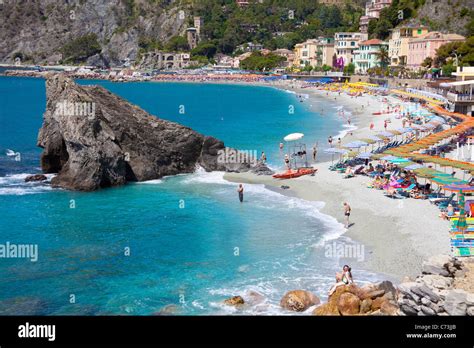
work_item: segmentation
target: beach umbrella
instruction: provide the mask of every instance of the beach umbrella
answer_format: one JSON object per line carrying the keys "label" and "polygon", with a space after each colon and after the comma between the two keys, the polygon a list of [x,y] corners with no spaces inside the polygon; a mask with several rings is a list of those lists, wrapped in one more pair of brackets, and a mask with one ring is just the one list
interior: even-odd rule
{"label": "beach umbrella", "polygon": [[327,148],[329,149],[325,149],[324,152],[329,153],[333,154],[332,155],[331,160],[333,164],[334,158],[334,154],[339,154],[341,160],[342,155],[348,153],[349,151],[345,149],[337,148]]}
{"label": "beach umbrella", "polygon": [[390,155],[386,156],[383,157],[379,159],[387,161],[389,160],[396,159],[397,157]]}
{"label": "beach umbrella", "polygon": [[377,133],[377,135],[381,135],[381,136],[389,138],[394,136],[395,135],[387,131],[384,131],[382,132]]}
{"label": "beach umbrella", "polygon": [[370,159],[373,155],[373,154],[369,152],[365,152],[363,153],[359,153],[356,157],[360,159]]}
{"label": "beach umbrella", "polygon": [[368,145],[368,143],[361,141],[354,141],[349,143],[348,143],[343,146],[346,148],[360,148],[360,147]]}
{"label": "beach umbrella", "polygon": [[287,141],[293,141],[302,139],[304,136],[304,134],[302,133],[293,133],[284,137],[284,140]]}
{"label": "beach umbrella", "polygon": [[411,164],[405,167],[406,170],[413,170],[421,168],[423,168],[423,166],[419,164],[418,164],[414,163],[416,164]]}
{"label": "beach umbrella", "polygon": [[[358,139],[369,144],[372,144],[376,143],[376,140],[375,140],[368,138],[360,138],[362,139]],[[377,141],[380,140],[379,138]]]}

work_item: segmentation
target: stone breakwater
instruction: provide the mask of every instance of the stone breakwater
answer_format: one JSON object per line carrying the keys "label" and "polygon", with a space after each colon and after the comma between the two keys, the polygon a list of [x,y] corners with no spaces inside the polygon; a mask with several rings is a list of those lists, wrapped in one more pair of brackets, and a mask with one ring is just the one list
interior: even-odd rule
{"label": "stone breakwater", "polygon": [[435,316],[458,315],[474,315],[474,260],[468,259],[459,259],[444,255],[440,255],[431,258],[423,263],[422,268],[422,274],[413,281],[409,280],[400,284],[398,287],[399,292],[398,301],[400,308],[400,313],[403,315]]}
{"label": "stone breakwater", "polygon": [[[459,259],[444,255],[440,255],[430,258],[422,264],[422,274],[414,280],[408,279],[397,286],[388,281],[384,281],[376,284],[367,284],[360,287],[354,284],[338,287],[325,304],[318,297],[309,291],[303,290],[295,290],[289,291],[281,298],[280,307],[287,311],[311,313],[315,315],[326,316],[354,316],[361,315],[382,316],[386,315],[399,316],[415,315],[422,316],[474,315],[474,260],[468,259]],[[225,301],[225,304],[241,308],[252,303],[251,298],[245,299],[241,296],[236,296]]]}

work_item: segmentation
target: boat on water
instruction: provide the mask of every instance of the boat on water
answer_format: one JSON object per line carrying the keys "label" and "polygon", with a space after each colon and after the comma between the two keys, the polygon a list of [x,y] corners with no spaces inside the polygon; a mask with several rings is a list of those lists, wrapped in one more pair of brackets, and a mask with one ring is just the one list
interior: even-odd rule
{"label": "boat on water", "polygon": [[310,167],[306,168],[290,169],[282,173],[278,173],[273,175],[273,178],[282,179],[287,179],[296,178],[305,175],[311,175],[315,173],[316,173],[317,169]]}

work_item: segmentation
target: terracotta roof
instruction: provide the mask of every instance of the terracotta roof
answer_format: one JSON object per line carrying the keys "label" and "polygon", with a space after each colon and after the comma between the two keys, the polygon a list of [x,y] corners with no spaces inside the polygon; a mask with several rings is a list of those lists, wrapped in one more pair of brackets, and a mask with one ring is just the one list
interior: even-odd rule
{"label": "terracotta roof", "polygon": [[383,43],[381,40],[375,39],[371,39],[369,40],[363,41],[358,45],[379,45]]}

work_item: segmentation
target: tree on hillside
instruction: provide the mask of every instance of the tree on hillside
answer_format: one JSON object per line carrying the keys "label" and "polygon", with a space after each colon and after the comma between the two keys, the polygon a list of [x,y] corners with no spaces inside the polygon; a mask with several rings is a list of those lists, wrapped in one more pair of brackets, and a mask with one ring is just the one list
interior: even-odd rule
{"label": "tree on hillside", "polygon": [[212,43],[200,43],[198,46],[191,50],[191,56],[202,56],[206,57],[210,59],[211,58],[215,55],[217,51],[217,46]]}
{"label": "tree on hillside", "polygon": [[165,46],[165,49],[168,51],[176,52],[189,50],[189,46],[186,38],[182,36],[174,36],[169,40]]}

